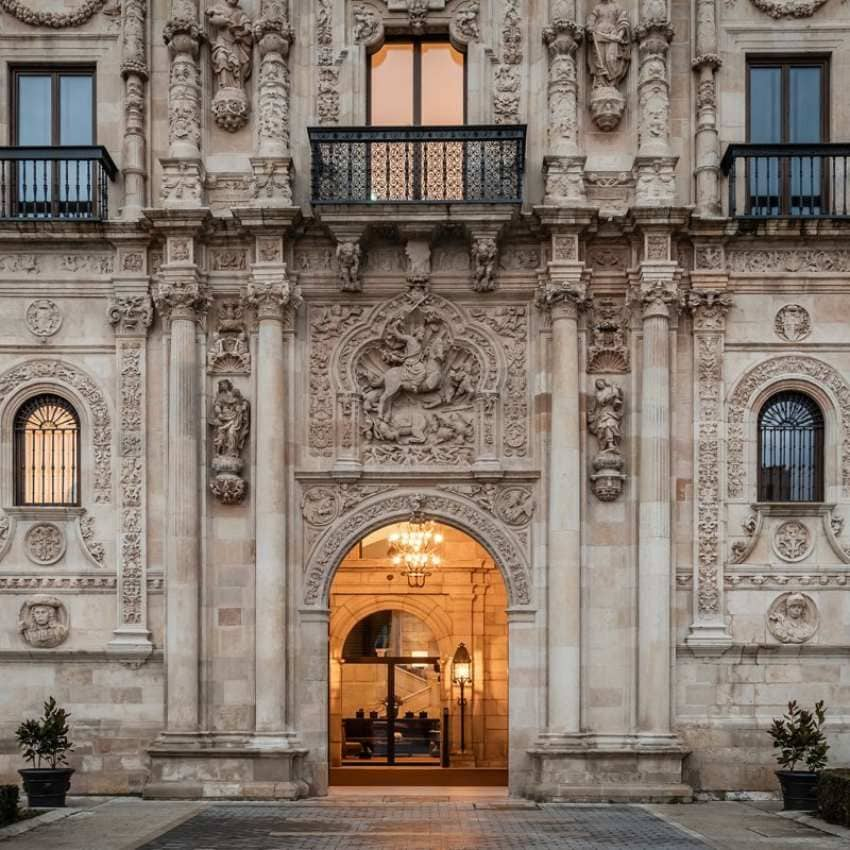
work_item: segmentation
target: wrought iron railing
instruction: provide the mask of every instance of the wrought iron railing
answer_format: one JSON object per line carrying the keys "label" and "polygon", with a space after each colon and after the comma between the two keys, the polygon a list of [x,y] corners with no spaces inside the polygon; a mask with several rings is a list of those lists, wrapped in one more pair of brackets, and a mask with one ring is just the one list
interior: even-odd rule
{"label": "wrought iron railing", "polygon": [[108,183],[115,180],[118,170],[104,146],[66,146],[46,147],[20,146],[0,148],[0,219],[22,219],[99,220],[108,218]]}
{"label": "wrought iron railing", "polygon": [[312,157],[312,200],[313,204],[382,203],[521,203],[525,150],[525,125],[500,126],[308,128]]}
{"label": "wrought iron railing", "polygon": [[721,169],[728,179],[729,216],[733,217],[758,219],[781,218],[841,218],[850,216],[850,172],[848,168],[850,144],[733,144],[728,146],[721,162]]}

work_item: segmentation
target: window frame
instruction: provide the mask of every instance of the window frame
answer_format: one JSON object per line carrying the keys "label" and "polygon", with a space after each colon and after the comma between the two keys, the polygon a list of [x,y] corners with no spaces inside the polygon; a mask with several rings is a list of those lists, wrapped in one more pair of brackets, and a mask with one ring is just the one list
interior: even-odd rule
{"label": "window frame", "polygon": [[[82,420],[77,405],[62,392],[51,388],[42,390],[21,400],[17,405],[12,416],[12,461],[13,477],[12,485],[13,507],[18,508],[30,509],[51,508],[79,508],[82,504]],[[65,408],[72,414],[76,424],[75,445],[74,493],[76,497],[73,501],[51,502],[29,502],[25,500],[26,470],[25,444],[23,437],[26,429],[18,426],[23,409],[30,407],[36,408],[39,402],[44,403],[50,399],[58,399],[64,402]]]}
{"label": "window frame", "polygon": [[[756,416],[756,498],[758,502],[774,504],[794,504],[805,505],[818,504],[824,502],[826,486],[825,480],[826,432],[826,416],[822,405],[811,393],[795,388],[779,388],[767,396],[758,408]],[[797,396],[805,399],[817,409],[820,419],[820,428],[816,426],[810,430],[813,434],[812,462],[810,466],[812,479],[811,484],[813,498],[804,500],[788,498],[766,498],[765,490],[769,473],[763,463],[764,431],[762,425],[764,415],[770,405],[782,396]]]}
{"label": "window frame", "polygon": [[461,126],[465,126],[468,121],[468,52],[454,44],[448,35],[428,34],[422,36],[402,35],[388,36],[380,43],[371,48],[367,53],[366,110],[366,126],[373,127],[390,126],[388,125],[372,125],[372,56],[377,53],[387,44],[396,43],[408,43],[413,45],[413,121],[411,127],[438,127],[443,125],[421,125],[422,96],[421,44],[429,42],[448,44],[463,56],[463,122]]}

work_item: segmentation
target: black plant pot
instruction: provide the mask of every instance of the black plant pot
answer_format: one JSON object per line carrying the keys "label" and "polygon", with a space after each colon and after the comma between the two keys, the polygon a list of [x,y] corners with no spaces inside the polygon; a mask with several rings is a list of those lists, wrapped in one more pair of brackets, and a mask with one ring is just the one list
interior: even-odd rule
{"label": "black plant pot", "polygon": [[777,770],[776,774],[780,782],[783,796],[783,810],[817,810],[817,796],[816,791],[818,774],[816,772],[802,771]]}
{"label": "black plant pot", "polygon": [[74,768],[32,768],[19,770],[28,799],[29,808],[48,808],[65,807],[66,795],[69,789],[71,776],[74,772]]}

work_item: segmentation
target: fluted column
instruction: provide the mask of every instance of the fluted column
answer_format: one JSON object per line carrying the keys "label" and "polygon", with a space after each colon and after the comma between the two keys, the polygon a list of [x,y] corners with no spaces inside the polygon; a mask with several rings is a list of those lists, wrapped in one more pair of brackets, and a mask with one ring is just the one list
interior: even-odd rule
{"label": "fluted column", "polygon": [[264,236],[258,238],[258,261],[252,268],[252,279],[247,286],[244,298],[246,304],[255,310],[258,319],[256,415],[255,429],[258,452],[254,492],[256,519],[255,629],[256,736],[278,746],[285,743],[287,646],[287,487],[288,481],[286,449],[288,416],[284,332],[292,330],[293,315],[300,302],[299,290],[287,277],[283,256],[282,237]]}
{"label": "fluted column", "polygon": [[167,263],[163,265],[154,294],[156,308],[170,324],[170,348],[168,372],[168,422],[166,562],[166,603],[167,733],[189,733],[197,731],[199,724],[200,592],[201,551],[200,538],[201,490],[201,466],[200,447],[202,420],[200,405],[201,388],[196,337],[197,324],[205,314],[209,300],[206,288],[197,277],[193,241],[189,236],[167,238]]}
{"label": "fluted column", "polygon": [[579,390],[578,313],[587,302],[586,285],[582,280],[583,264],[576,262],[578,236],[571,235],[552,238],[574,246],[568,250],[569,259],[558,261],[557,247],[550,267],[548,280],[541,285],[537,297],[538,305],[551,313],[551,405],[548,495],[547,591],[548,607],[547,640],[548,670],[547,733],[543,737],[551,744],[581,732],[581,562],[580,557],[581,499]]}
{"label": "fluted column", "polygon": [[[639,455],[638,692],[638,733],[649,745],[671,737],[671,609],[672,559],[671,516],[672,512],[670,403],[671,383],[670,345],[670,321],[680,307],[680,295],[675,277],[675,263],[662,260],[643,263],[637,295],[642,311],[643,334]],[[669,253],[669,237],[651,235],[646,241],[655,240],[656,248],[660,240],[666,238]]]}
{"label": "fluted column", "polygon": [[126,0],[122,5],[122,46],[121,73],[124,80],[124,102],[125,120],[122,156],[122,173],[124,177],[124,202],[121,216],[126,219],[137,219],[146,203],[147,164],[146,160],[145,89],[149,74],[146,56],[146,22],[147,0]]}
{"label": "fluted column", "polygon": [[716,73],[722,64],[717,49],[716,0],[697,0],[696,17],[696,55],[692,63],[693,70],[699,75],[697,91],[695,144],[696,148],[696,213],[702,216],[721,215],[720,184],[720,145],[717,127],[717,110]]}

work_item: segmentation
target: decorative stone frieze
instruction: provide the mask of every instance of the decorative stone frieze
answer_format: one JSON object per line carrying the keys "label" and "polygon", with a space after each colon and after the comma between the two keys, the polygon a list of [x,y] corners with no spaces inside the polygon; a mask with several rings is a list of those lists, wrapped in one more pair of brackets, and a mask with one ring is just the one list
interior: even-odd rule
{"label": "decorative stone frieze", "polygon": [[213,431],[213,448],[214,454],[211,465],[214,475],[209,484],[211,493],[224,504],[237,504],[244,499],[247,487],[246,483],[240,475],[244,465],[241,455],[248,438],[250,427],[250,405],[239,389],[235,388],[230,380],[224,379],[218,382],[218,387],[213,403],[213,408],[209,423]]}
{"label": "decorative stone frieze", "polygon": [[500,48],[499,59],[494,68],[493,111],[495,124],[513,124],[520,123],[520,110],[523,52],[522,13],[522,0],[503,0],[504,11],[500,33]]}
{"label": "decorative stone frieze", "polygon": [[757,274],[770,273],[832,273],[845,274],[850,273],[850,250],[825,245],[814,248],[800,248],[796,247],[771,249],[753,248],[730,248],[729,263],[730,271],[737,273]]}
{"label": "decorative stone frieze", "polygon": [[40,522],[31,526],[24,536],[24,550],[28,558],[34,563],[40,565],[51,565],[61,559],[65,552],[66,546],[66,539],[63,531],[56,523]]}
{"label": "decorative stone frieze", "polygon": [[812,598],[805,593],[784,593],[773,601],[767,613],[767,626],[770,633],[776,640],[788,644],[800,644],[811,640],[818,629],[820,617],[817,606]]}
{"label": "decorative stone frieze", "polygon": [[238,301],[222,301],[218,307],[218,321],[207,354],[207,369],[210,374],[249,374],[251,370],[251,358],[243,305]]}
{"label": "decorative stone frieze", "polygon": [[56,647],[67,639],[70,629],[69,615],[65,606],[56,596],[40,594],[28,598],[21,607],[18,620],[18,631],[23,641],[35,648],[47,649]]}
{"label": "decorative stone frieze", "polygon": [[605,132],[615,130],[625,110],[626,102],[618,87],[626,77],[630,65],[632,33],[628,15],[614,0],[602,0],[593,7],[587,18],[586,27],[588,42],[587,57],[590,77],[592,81],[589,102],[591,114],[596,127]]}
{"label": "decorative stone frieze", "polygon": [[778,378],[805,378],[829,390],[837,400],[840,417],[840,477],[842,493],[845,497],[850,496],[850,387],[838,371],[825,362],[811,357],[785,356],[768,359],[748,370],[736,385],[729,398],[727,418],[728,428],[727,492],[730,499],[739,499],[743,497],[745,488],[744,443],[747,436],[744,432],[744,422],[753,399],[760,389]]}
{"label": "decorative stone frieze", "polygon": [[593,471],[590,478],[594,494],[602,501],[613,501],[621,494],[626,476],[623,471],[625,460],[621,451],[622,433],[622,421],[625,411],[623,389],[599,377],[595,382],[594,400],[588,411],[588,430],[597,438],[599,450],[592,462]]}
{"label": "decorative stone frieze", "polygon": [[777,313],[774,322],[774,329],[778,337],[790,342],[796,342],[801,341],[809,336],[812,330],[810,314],[804,307],[794,304],[784,305]]}
{"label": "decorative stone frieze", "polygon": [[246,83],[251,75],[253,63],[253,39],[252,22],[239,6],[239,0],[217,0],[204,12],[212,30],[210,42],[210,55],[212,71],[215,81],[215,93],[212,100],[211,109],[216,125],[229,132],[234,132],[242,128],[248,122],[249,110]]}
{"label": "decorative stone frieze", "polygon": [[55,302],[49,299],[37,299],[28,305],[25,316],[27,326],[31,333],[45,341],[49,337],[57,333],[62,325],[63,317],[59,308]]}

